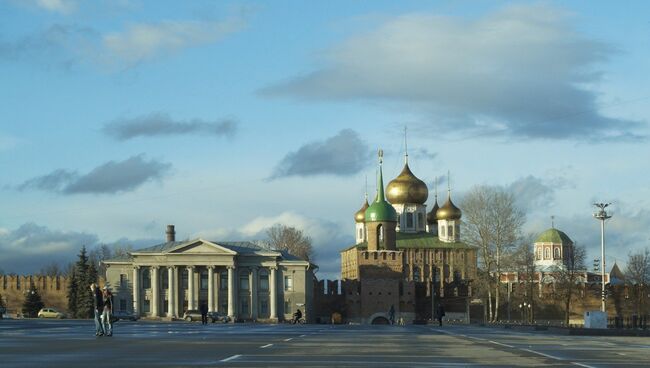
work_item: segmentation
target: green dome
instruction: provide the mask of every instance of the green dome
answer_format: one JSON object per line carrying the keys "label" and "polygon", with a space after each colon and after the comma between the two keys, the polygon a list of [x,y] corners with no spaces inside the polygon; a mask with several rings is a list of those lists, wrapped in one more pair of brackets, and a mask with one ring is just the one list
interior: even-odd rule
{"label": "green dome", "polygon": [[550,243],[567,245],[569,244],[573,244],[573,242],[568,235],[561,231],[554,228],[552,228],[545,231],[536,239],[535,243]]}
{"label": "green dome", "polygon": [[379,174],[377,180],[377,194],[375,199],[371,205],[365,210],[365,218],[366,222],[381,222],[385,221],[392,222],[397,222],[397,214],[395,209],[385,200],[383,184],[382,161],[383,151],[379,150]]}
{"label": "green dome", "polygon": [[371,222],[375,221],[379,222],[383,221],[396,222],[397,220],[397,214],[393,206],[384,200],[385,201],[376,201],[371,204],[365,213],[365,220]]}

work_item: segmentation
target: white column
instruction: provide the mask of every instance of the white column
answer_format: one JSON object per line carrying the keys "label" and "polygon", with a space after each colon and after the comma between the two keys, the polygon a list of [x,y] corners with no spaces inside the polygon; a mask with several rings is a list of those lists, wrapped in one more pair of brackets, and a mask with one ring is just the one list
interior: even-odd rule
{"label": "white column", "polygon": [[188,277],[188,287],[187,292],[188,306],[188,310],[196,309],[195,308],[194,303],[194,266],[189,266],[187,267]]}
{"label": "white column", "polygon": [[258,275],[258,267],[254,266],[255,267],[251,267],[250,280],[251,302],[251,318],[255,320],[258,315]]}
{"label": "white column", "polygon": [[133,312],[136,316],[140,316],[140,271],[139,273],[140,267],[138,266],[134,266],[133,271],[133,278],[132,282],[133,294]]}
{"label": "white column", "polygon": [[214,309],[214,266],[208,266],[208,311],[213,313]]}
{"label": "white column", "polygon": [[215,277],[214,298],[214,311],[219,311],[219,305],[220,285],[221,285],[220,280],[220,272],[219,270],[215,268]]}
{"label": "white column", "polygon": [[159,277],[158,273],[159,267],[157,266],[151,266],[151,282],[152,292],[151,311],[151,315],[156,318],[159,314],[159,301],[160,297],[159,288]]}
{"label": "white column", "polygon": [[277,282],[276,278],[277,274],[277,267],[271,267],[270,278],[270,319],[277,319]]}
{"label": "white column", "polygon": [[236,308],[235,310],[236,303],[235,299],[236,297],[235,266],[228,266],[228,316],[234,321],[236,314]]}
{"label": "white column", "polygon": [[173,274],[174,286],[174,315],[177,317],[182,317],[179,312],[179,290],[180,292],[179,283],[179,267],[175,266],[173,268],[174,276]]}
{"label": "white column", "polygon": [[168,279],[168,311],[167,316],[171,318],[175,315],[174,304],[176,293],[176,288],[174,282],[174,273],[175,267],[167,267]]}

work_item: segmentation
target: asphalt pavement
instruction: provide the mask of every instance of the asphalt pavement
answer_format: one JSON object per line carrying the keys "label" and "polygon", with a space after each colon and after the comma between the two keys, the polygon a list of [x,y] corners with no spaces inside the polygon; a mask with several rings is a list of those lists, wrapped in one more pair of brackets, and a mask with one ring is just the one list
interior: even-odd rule
{"label": "asphalt pavement", "polygon": [[114,337],[94,337],[94,322],[82,320],[0,320],[0,367],[192,367],[197,366],[220,367],[439,367],[472,366],[643,367],[650,366],[650,337],[573,336],[474,326],[403,326],[214,324],[203,326],[199,323],[177,322],[121,321],[115,324]]}

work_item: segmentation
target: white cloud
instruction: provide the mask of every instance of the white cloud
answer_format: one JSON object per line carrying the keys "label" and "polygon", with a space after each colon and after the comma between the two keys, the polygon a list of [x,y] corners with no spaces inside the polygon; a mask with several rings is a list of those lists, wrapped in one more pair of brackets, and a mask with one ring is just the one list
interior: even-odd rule
{"label": "white cloud", "polygon": [[563,10],[547,5],[516,5],[471,20],[428,13],[414,13],[392,17],[376,29],[351,38],[323,53],[326,57],[318,62],[325,66],[312,72],[266,88],[261,92],[267,95],[286,95],[318,100],[354,100],[398,104],[406,109],[420,111],[427,123],[443,129],[435,130],[437,134],[448,131],[490,135],[503,134],[511,136],[560,139],[596,140],[607,138],[640,138],[632,132],[641,125],[635,122],[606,117],[599,113],[595,93],[588,88],[601,81],[601,74],[594,68],[617,52],[613,47],[580,34],[571,23],[571,19]]}
{"label": "white cloud", "polygon": [[102,37],[102,47],[110,56],[115,57],[129,65],[136,64],[140,62],[150,60],[159,56],[173,53],[185,48],[216,42],[231,33],[241,30],[245,24],[241,19],[230,19],[221,21],[165,21],[157,23],[143,24],[133,24],[125,31],[106,34]]}
{"label": "white cloud", "polygon": [[78,0],[19,0],[21,1],[15,0],[14,2],[31,6],[36,7],[43,10],[64,14],[68,14],[76,10],[78,5]]}

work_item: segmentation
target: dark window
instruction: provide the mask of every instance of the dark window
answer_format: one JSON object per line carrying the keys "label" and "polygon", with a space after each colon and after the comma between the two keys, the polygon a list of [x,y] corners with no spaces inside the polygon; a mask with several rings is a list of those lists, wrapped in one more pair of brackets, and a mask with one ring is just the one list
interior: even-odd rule
{"label": "dark window", "polygon": [[143,311],[146,313],[150,312],[150,300],[144,300],[143,307]]}
{"label": "dark window", "polygon": [[168,269],[164,269],[163,271],[162,269],[161,275],[162,289],[167,289],[169,288]]}
{"label": "dark window", "polygon": [[202,270],[200,273],[200,288],[203,290],[207,290],[208,288],[208,271],[206,270]]}
{"label": "dark window", "polygon": [[424,223],[423,219],[423,215],[422,213],[418,213],[417,215],[418,227],[422,227],[423,223]]}
{"label": "dark window", "polygon": [[181,273],[181,284],[183,289],[188,289],[188,279],[189,271],[188,269],[184,269]]}
{"label": "dark window", "polygon": [[242,290],[249,290],[249,276],[248,272],[241,272],[240,275],[240,279],[239,277],[240,282],[239,289]]}
{"label": "dark window", "polygon": [[[151,280],[150,273],[149,269],[144,269],[142,272],[143,288],[146,289],[150,289],[151,287]],[[149,311],[147,310],[146,310],[147,312]]]}
{"label": "dark window", "polygon": [[269,313],[268,310],[268,300],[263,299],[263,300],[260,301],[260,313],[262,317],[267,317]]}
{"label": "dark window", "polygon": [[227,290],[228,288],[228,272],[226,271],[224,271],[220,273],[220,289],[223,290]]}
{"label": "dark window", "polygon": [[284,278],[284,290],[287,291],[293,291],[293,281],[292,276],[288,275],[285,275]]}
{"label": "dark window", "polygon": [[267,271],[263,269],[263,270],[260,271],[259,279],[259,288],[264,291],[269,290],[269,278],[268,271]]}
{"label": "dark window", "polygon": [[407,228],[412,228],[414,226],[413,223],[413,214],[411,213],[407,213],[406,216],[406,224]]}
{"label": "dark window", "polygon": [[240,304],[241,308],[240,311],[242,315],[249,315],[249,305],[248,298],[242,298]]}
{"label": "dark window", "polygon": [[284,312],[285,314],[292,313],[291,302],[290,300],[285,300],[284,308]]}
{"label": "dark window", "polygon": [[[127,287],[127,275],[125,274],[120,274],[120,289],[126,289]],[[58,290],[58,287],[57,288]]]}
{"label": "dark window", "polygon": [[122,311],[126,311],[127,307],[127,300],[122,298],[120,300],[120,304],[119,304],[121,312]]}

